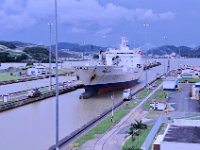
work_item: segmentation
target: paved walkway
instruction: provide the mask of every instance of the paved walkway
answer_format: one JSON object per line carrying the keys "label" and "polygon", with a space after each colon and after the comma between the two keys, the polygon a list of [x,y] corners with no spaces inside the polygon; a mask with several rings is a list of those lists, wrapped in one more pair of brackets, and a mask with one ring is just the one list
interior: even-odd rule
{"label": "paved walkway", "polygon": [[125,139],[125,132],[123,132],[124,129],[129,127],[131,123],[133,123],[134,120],[139,120],[143,118],[145,116],[146,112],[142,111],[140,108],[156,91],[161,88],[162,84],[155,89],[144,99],[134,108],[116,125],[109,131],[105,134],[102,137],[101,135],[95,139],[89,141],[80,148],[82,150],[120,150],[121,148],[121,146]]}
{"label": "paved walkway", "polygon": [[180,93],[179,91],[175,91],[170,94],[169,98],[168,103],[171,103],[171,106],[174,107],[176,112],[191,112],[196,113],[194,112],[199,113],[200,111],[200,106],[198,101],[196,100],[191,99],[189,93],[190,95],[190,89],[191,85],[189,84],[180,84],[181,88],[181,89]]}

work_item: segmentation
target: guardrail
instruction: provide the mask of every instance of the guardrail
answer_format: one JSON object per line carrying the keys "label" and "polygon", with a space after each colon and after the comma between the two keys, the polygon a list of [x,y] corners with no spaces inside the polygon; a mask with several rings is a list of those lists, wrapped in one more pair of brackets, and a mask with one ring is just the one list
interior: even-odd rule
{"label": "guardrail", "polygon": [[153,127],[145,140],[141,148],[143,150],[149,150],[150,147],[154,139],[154,138],[159,130],[162,124],[164,119],[163,115],[160,115],[160,116],[155,123]]}

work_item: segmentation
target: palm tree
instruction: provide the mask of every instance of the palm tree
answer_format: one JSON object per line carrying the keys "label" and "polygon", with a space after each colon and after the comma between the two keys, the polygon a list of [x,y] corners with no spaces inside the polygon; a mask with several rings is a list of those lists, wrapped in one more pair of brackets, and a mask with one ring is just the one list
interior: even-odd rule
{"label": "palm tree", "polygon": [[135,123],[133,125],[135,129],[146,129],[147,127],[147,125],[141,122],[143,121],[139,120],[141,121],[135,120]]}
{"label": "palm tree", "polygon": [[135,120],[135,121],[134,125],[132,122],[128,132],[127,133],[132,136],[132,142],[134,140],[134,136],[138,136],[140,131],[140,129],[146,129],[147,127],[147,125],[143,123],[142,123],[141,119],[140,121]]}
{"label": "palm tree", "polygon": [[135,128],[134,124],[131,124],[131,127],[130,127],[128,132],[127,133],[132,136],[132,142],[134,139],[134,135],[138,136],[139,134],[139,130]]}

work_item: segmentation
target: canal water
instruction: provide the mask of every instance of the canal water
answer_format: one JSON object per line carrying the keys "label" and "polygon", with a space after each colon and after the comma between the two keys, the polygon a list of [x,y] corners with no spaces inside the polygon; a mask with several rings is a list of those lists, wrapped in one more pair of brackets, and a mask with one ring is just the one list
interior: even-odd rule
{"label": "canal water", "polygon": [[[15,149],[26,150],[41,150],[48,149],[51,145],[55,144],[55,97],[41,101],[30,104],[11,110],[0,113],[0,150],[11,150]],[[112,106],[112,102],[110,97],[112,93],[108,94],[102,95],[85,100],[80,100],[79,96],[85,89],[78,89],[78,90],[59,96],[60,116],[60,138],[62,138],[69,134],[101,113]],[[200,65],[200,59],[171,59],[171,69],[177,68],[179,64],[186,65]],[[153,80],[156,76],[157,73],[162,74],[166,68],[164,70],[164,65],[156,67],[151,69],[147,71],[148,81]],[[17,91],[24,89],[20,87],[25,83],[18,83],[14,86],[7,85],[2,88],[9,91],[14,88]],[[145,72],[144,72],[138,84],[132,90],[142,87],[145,83]],[[115,104],[122,100],[122,91],[114,93]],[[49,80],[44,80],[40,83],[40,79],[32,82],[36,86],[45,86],[44,84]],[[167,60],[161,60],[162,65],[165,61],[165,67],[167,67]],[[26,83],[31,85],[32,81]],[[26,86],[23,87],[26,88]]]}

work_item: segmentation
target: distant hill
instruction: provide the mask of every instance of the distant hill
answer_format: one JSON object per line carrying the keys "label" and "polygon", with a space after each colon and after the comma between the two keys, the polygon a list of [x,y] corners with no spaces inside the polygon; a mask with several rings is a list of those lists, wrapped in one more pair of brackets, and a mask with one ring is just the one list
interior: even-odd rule
{"label": "distant hill", "polygon": [[[42,62],[40,63],[46,62],[46,64],[49,60],[49,53],[48,49],[43,46],[39,46],[35,44],[19,42],[15,41],[9,42],[11,41],[0,41],[0,62],[31,62],[29,61],[36,62]],[[55,58],[53,53],[53,61],[55,61]]]}
{"label": "distant hill", "polygon": [[0,45],[6,46],[7,48],[14,49],[16,48],[16,46],[13,42],[1,41],[0,40]]}
{"label": "distant hill", "polygon": [[[61,42],[58,44],[58,48],[59,50],[62,49],[69,49],[70,51],[83,52],[97,52],[101,49],[105,49],[103,50],[107,49],[107,47],[103,47],[94,45],[87,44],[89,45],[82,45],[74,43]],[[55,46],[54,47],[55,49]]]}
{"label": "distant hill", "polygon": [[7,48],[14,49],[18,47],[23,47],[28,46],[35,45],[37,44],[27,43],[16,41],[0,41],[0,45],[6,46]]}
{"label": "distant hill", "polygon": [[[43,46],[29,43],[25,43],[16,41],[0,41],[0,62],[31,62],[29,61],[36,62],[48,62],[49,56],[49,49],[47,46]],[[98,52],[101,49],[105,50],[108,48],[94,45],[87,44],[89,45],[82,45],[74,43],[61,42],[58,46],[59,50],[59,57],[62,58],[70,57],[77,58],[81,58],[83,53],[84,53],[84,57],[86,55]],[[166,46],[162,46],[154,48],[153,48],[147,51],[147,54],[151,54],[161,56],[168,54],[172,54],[179,55],[179,51],[182,57],[200,57],[200,46],[195,48],[191,48],[186,46],[179,46],[179,47],[172,45],[164,45]],[[55,61],[55,45],[52,46],[53,52],[53,61]]]}
{"label": "distant hill", "polygon": [[[21,52],[21,50],[19,51],[7,48],[5,49],[0,49],[0,62],[30,62],[35,62],[48,63],[49,61],[49,53],[48,49],[47,49],[43,47],[34,46],[32,47],[25,47]],[[53,53],[53,59],[51,60],[55,61],[55,57]]]}
{"label": "distant hill", "polygon": [[[38,45],[29,43],[25,43],[16,41],[0,41],[0,62],[30,62],[28,61],[37,62],[42,62],[40,63],[46,62],[46,64],[49,60],[49,47],[45,46]],[[86,53],[98,52],[101,49],[106,49],[106,47],[97,46],[93,45],[83,45],[72,43],[62,42],[58,44],[58,50],[59,48],[58,54],[59,52],[59,58],[73,57],[74,58],[81,58],[83,52]],[[53,45],[52,48],[53,61],[55,61],[55,45]]]}
{"label": "distant hill", "polygon": [[[25,55],[27,55],[29,60],[31,61],[32,60],[35,62],[48,63],[49,61],[49,50],[47,48],[43,47],[36,46],[34,47],[28,47],[24,48],[23,52],[27,54]],[[52,54],[52,61],[55,62],[55,56],[56,55]]]}
{"label": "distant hill", "polygon": [[159,55],[160,56],[165,55],[169,55],[173,53],[176,53],[174,54],[179,55],[180,52],[180,56],[183,57],[191,57],[193,58],[200,57],[200,47],[192,48],[185,46],[179,46],[179,47],[172,45],[164,45],[166,46],[162,46],[154,48],[153,48],[147,51],[147,54]]}

